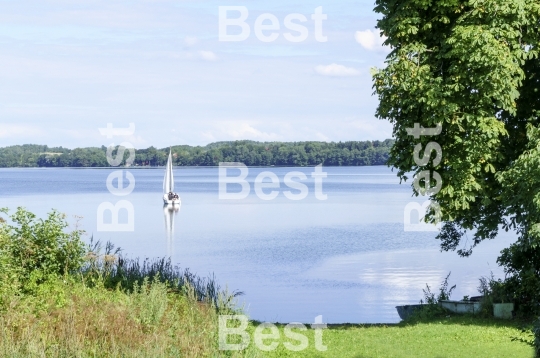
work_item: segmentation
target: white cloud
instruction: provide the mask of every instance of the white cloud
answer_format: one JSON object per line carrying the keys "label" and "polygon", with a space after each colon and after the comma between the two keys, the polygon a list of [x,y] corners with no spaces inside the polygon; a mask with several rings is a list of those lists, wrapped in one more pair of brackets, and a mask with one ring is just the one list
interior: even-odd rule
{"label": "white cloud", "polygon": [[0,138],[29,137],[33,139],[38,138],[45,135],[45,132],[40,128],[36,126],[30,125],[21,125],[3,124],[0,128]]}
{"label": "white cloud", "polygon": [[225,124],[225,128],[223,130],[227,135],[237,140],[248,138],[255,140],[265,140],[267,141],[272,140],[276,140],[278,136],[274,133],[268,133],[257,129],[250,124],[245,122],[230,122]]}
{"label": "white cloud", "polygon": [[319,74],[325,76],[332,76],[339,77],[356,76],[360,74],[360,73],[357,69],[353,68],[346,67],[346,66],[335,64],[325,66],[323,65],[316,66],[315,71]]}
{"label": "white cloud", "polygon": [[324,134],[320,132],[316,132],[315,135],[316,140],[320,141],[324,141],[329,142],[331,141],[329,137]]}
{"label": "white cloud", "polygon": [[214,52],[210,51],[198,51],[196,52],[185,52],[178,54],[175,55],[175,57],[180,59],[197,60],[209,61],[213,62],[218,60],[217,56]]}
{"label": "white cloud", "polygon": [[205,132],[201,132],[201,136],[203,139],[204,140],[209,143],[211,142],[215,142],[216,140],[215,136],[209,131]]}
{"label": "white cloud", "polygon": [[379,33],[373,30],[368,29],[364,31],[357,31],[355,34],[355,38],[358,43],[363,47],[368,50],[373,51],[387,50],[387,46],[383,46],[383,43],[387,38],[384,36],[381,37]]}
{"label": "white cloud", "polygon": [[186,36],[184,40],[184,43],[188,46],[193,46],[197,44],[198,42],[198,38],[193,36]]}
{"label": "white cloud", "polygon": [[217,59],[217,57],[215,53],[211,51],[200,51],[199,53],[199,57],[204,60],[207,61],[216,61]]}

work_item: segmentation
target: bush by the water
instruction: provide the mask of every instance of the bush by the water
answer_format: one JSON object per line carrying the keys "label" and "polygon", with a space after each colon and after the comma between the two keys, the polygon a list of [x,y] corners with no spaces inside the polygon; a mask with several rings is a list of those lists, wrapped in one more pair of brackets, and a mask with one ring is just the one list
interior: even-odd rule
{"label": "bush by the water", "polygon": [[120,251],[109,244],[102,251],[98,242],[88,247],[81,239],[82,231],[76,227],[69,231],[65,216],[55,211],[51,212],[46,219],[39,219],[33,214],[21,208],[9,216],[6,208],[1,211],[8,216],[0,220],[0,357],[176,357],[180,356],[199,357],[218,355],[218,314],[238,312],[234,299],[239,293],[229,293],[218,286],[213,278],[203,279],[189,272],[172,266],[170,260],[163,259],[140,261],[121,257]]}
{"label": "bush by the water", "polygon": [[406,320],[411,322],[427,320],[448,315],[448,311],[439,304],[443,300],[449,300],[456,285],[449,288],[449,283],[448,281],[451,274],[450,272],[440,285],[438,292],[432,292],[431,288],[427,283],[425,289],[423,289],[424,298],[420,300],[421,307],[415,310],[414,313]]}

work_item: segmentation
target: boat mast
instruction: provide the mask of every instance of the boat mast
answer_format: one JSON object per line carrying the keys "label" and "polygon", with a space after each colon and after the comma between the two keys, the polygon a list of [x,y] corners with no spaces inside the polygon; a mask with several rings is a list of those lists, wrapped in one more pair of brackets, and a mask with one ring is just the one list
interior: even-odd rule
{"label": "boat mast", "polygon": [[165,194],[171,192],[170,187],[171,180],[170,173],[170,155],[169,158],[167,162],[166,167],[165,175],[163,183],[163,190]]}
{"label": "boat mast", "polygon": [[174,181],[173,174],[172,155],[172,149],[170,149],[170,151],[168,161],[169,182],[169,192],[174,192]]}

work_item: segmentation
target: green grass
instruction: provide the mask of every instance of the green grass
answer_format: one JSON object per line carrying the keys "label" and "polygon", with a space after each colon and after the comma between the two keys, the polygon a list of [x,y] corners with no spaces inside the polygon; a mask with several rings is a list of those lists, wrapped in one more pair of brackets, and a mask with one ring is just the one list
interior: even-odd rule
{"label": "green grass", "polygon": [[[299,342],[289,340],[284,337],[282,324],[279,328],[282,341],[275,351],[259,353],[261,357],[321,357],[382,358],[457,357],[471,358],[516,357],[530,358],[534,356],[532,347],[527,343],[533,340],[530,330],[522,331],[522,324],[518,322],[462,316],[454,316],[422,323],[404,323],[389,326],[379,325],[334,325],[325,330],[323,334],[323,343],[328,347],[326,352],[316,351],[314,344],[314,335],[312,329],[305,332],[309,340],[309,347],[301,352],[293,352],[286,349],[282,343],[288,341],[294,344]],[[253,337],[254,325],[250,329]],[[271,340],[264,343],[270,344]]]}
{"label": "green grass", "polygon": [[144,286],[131,293],[119,290],[112,290],[96,286],[89,288],[72,280],[66,282],[60,281],[45,283],[37,295],[12,296],[0,312],[0,357],[152,357],[212,357],[219,353],[217,343],[217,314],[214,308],[209,304],[198,302],[194,296],[171,293],[164,284],[145,282]]}

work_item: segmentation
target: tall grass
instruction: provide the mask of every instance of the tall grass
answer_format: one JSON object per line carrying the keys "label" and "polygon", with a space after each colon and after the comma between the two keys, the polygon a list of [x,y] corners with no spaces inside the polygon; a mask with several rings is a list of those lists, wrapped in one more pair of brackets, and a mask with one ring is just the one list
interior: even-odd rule
{"label": "tall grass", "polygon": [[90,289],[81,283],[73,281],[66,283],[62,281],[48,283],[55,286],[57,295],[63,296],[62,300],[44,294],[36,297],[14,297],[10,304],[0,315],[0,356],[5,357],[185,357],[208,357],[218,355],[217,338],[217,312],[210,307],[186,296],[168,293],[164,284],[147,281],[148,285],[138,287],[133,293],[126,293],[119,290],[111,290],[97,286]]}
{"label": "tall grass", "polygon": [[174,266],[169,258],[146,259],[142,261],[138,259],[131,259],[121,255],[121,248],[116,248],[109,241],[105,246],[103,255],[101,242],[90,241],[86,262],[81,269],[81,274],[84,280],[90,284],[100,281],[108,288],[120,288],[131,292],[142,285],[147,280],[164,283],[173,292],[188,294],[198,301],[209,304],[221,313],[229,313],[235,310],[234,304],[236,297],[241,296],[244,292],[237,291],[229,292],[227,288],[223,289],[217,282],[213,274],[205,279],[191,272],[187,268],[182,270],[179,266]]}

